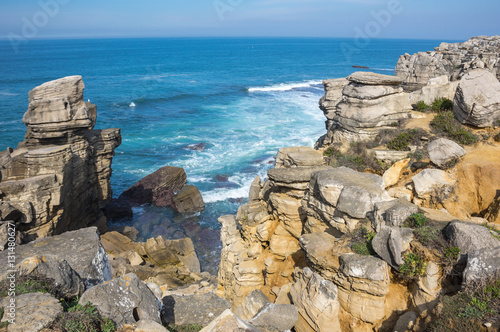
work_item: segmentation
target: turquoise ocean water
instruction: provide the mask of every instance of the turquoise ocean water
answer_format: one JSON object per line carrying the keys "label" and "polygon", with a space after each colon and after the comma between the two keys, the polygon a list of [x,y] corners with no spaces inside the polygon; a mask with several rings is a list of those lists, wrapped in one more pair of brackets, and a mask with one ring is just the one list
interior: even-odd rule
{"label": "turquoise ocean water", "polygon": [[[251,181],[258,175],[264,177],[278,149],[287,146],[311,146],[325,132],[323,115],[317,104],[323,93],[322,79],[345,77],[356,70],[353,65],[369,66],[371,71],[392,75],[400,54],[431,50],[442,42],[434,40],[372,40],[358,49],[351,39],[279,38],[172,38],[167,39],[35,40],[23,45],[16,54],[8,41],[0,41],[0,149],[14,147],[23,139],[25,127],[21,120],[28,106],[28,91],[47,81],[70,75],[82,75],[86,86],[84,97],[98,106],[97,128],[117,127],[122,129],[123,143],[117,150],[113,163],[112,185],[115,197],[141,178],[166,165],[183,167],[188,175],[188,183],[198,186],[204,198],[207,209],[200,215],[186,220],[165,209],[143,207],[136,209],[134,219],[114,223],[138,227],[140,240],[159,235],[175,238],[187,235],[193,238],[202,261],[203,268],[213,272],[219,256],[218,217],[225,214],[233,214],[246,198]],[[205,143],[205,151],[190,150],[188,145]],[[342,50],[347,46],[353,52],[346,56]]]}

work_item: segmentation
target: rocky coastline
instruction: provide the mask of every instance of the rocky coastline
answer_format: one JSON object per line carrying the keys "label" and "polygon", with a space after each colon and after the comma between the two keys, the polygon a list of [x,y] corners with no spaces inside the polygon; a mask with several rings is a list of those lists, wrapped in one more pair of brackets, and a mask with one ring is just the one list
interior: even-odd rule
{"label": "rocky coastline", "polygon": [[[137,229],[108,230],[107,219],[131,216],[133,206],[151,204],[189,215],[205,208],[199,189],[188,185],[184,169],[167,166],[148,176],[113,200],[110,183],[112,158],[121,141],[120,129],[93,130],[97,116],[96,106],[83,100],[84,85],[81,76],[70,76],[38,86],[29,93],[29,107],[23,119],[28,131],[17,148],[0,153],[0,305],[3,309],[1,331],[287,331],[305,332],[314,331],[500,331],[500,37],[475,37],[465,43],[441,44],[435,51],[401,56],[396,66],[396,76],[357,71],[346,78],[324,80],[325,95],[318,103],[326,118],[326,134],[312,147],[285,147],[280,149],[266,179],[256,178],[250,188],[247,204],[241,206],[236,215],[220,216],[222,251],[217,277],[202,271],[193,240],[188,237],[173,240],[158,236],[142,242],[136,241]],[[8,287],[13,270],[17,284],[15,324],[10,315]],[[15,263],[10,257],[15,245]]]}

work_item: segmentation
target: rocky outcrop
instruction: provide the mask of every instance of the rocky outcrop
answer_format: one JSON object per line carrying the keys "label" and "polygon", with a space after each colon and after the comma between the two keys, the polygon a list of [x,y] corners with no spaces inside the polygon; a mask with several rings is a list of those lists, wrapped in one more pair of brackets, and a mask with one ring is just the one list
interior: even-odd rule
{"label": "rocky outcrop", "polygon": [[440,167],[445,166],[447,162],[461,157],[466,154],[466,151],[459,145],[453,141],[443,138],[441,138],[433,141],[429,144],[427,149],[429,154],[430,160],[436,165]]}
{"label": "rocky outcrop", "polygon": [[481,68],[489,71],[500,78],[500,36],[496,36],[490,37],[482,36],[480,37],[473,37],[468,41],[461,43],[443,43],[433,51],[421,52],[411,55],[407,54],[400,56],[399,60],[396,67],[396,75],[404,81],[407,88],[414,90],[422,87],[431,79],[443,75],[447,75],[450,81],[457,81],[472,69]]}
{"label": "rocky outcrop", "polygon": [[171,207],[181,213],[193,213],[202,211],[205,207],[201,194],[195,186],[186,185],[187,177],[184,169],[178,167],[166,166],[143,178],[121,194],[118,201],[124,204],[128,204],[135,206],[146,204],[153,204],[160,207]]}
{"label": "rocky outcrop", "polygon": [[[327,134],[318,140],[317,147],[324,147],[336,143],[346,144],[350,142],[371,140],[383,129],[393,129],[392,125],[402,119],[408,118],[408,112],[411,108],[410,100],[401,87],[402,80],[397,77],[366,72],[355,72],[346,79],[350,82],[343,87],[341,99],[333,110],[330,103],[321,108],[330,110],[326,112],[327,118]],[[327,96],[329,87],[325,86]]]}
{"label": "rocky outcrop", "polygon": [[79,304],[84,305],[87,303],[94,305],[103,317],[111,319],[119,328],[126,324],[132,324],[142,319],[151,320],[161,324],[159,305],[155,296],[147,286],[134,274],[128,274],[120,278],[114,279],[107,283],[95,286],[87,290],[80,299]]}
{"label": "rocky outcrop", "polygon": [[482,69],[477,69],[470,72],[463,76],[458,86],[454,100],[454,106],[453,108],[455,116],[461,123],[483,128],[492,126],[500,120],[500,83],[493,73]]}
{"label": "rocky outcrop", "polygon": [[102,215],[101,209],[108,203],[112,195],[110,184],[112,158],[114,154],[114,149],[120,145],[121,137],[119,129],[93,130],[96,119],[96,106],[83,100],[84,85],[81,76],[72,76],[46,83],[32,90],[29,95],[29,107],[23,118],[27,128],[25,139],[16,149],[4,152],[1,157],[0,174],[1,210],[8,209],[16,211],[15,218],[2,216],[3,223],[7,220],[14,221],[20,233],[27,241],[85,227],[99,219]]}
{"label": "rocky outcrop", "polygon": [[[101,245],[99,235],[95,227],[69,232],[59,235],[37,240],[28,244],[22,245],[16,247],[16,261],[20,263],[25,259],[35,256],[45,256],[54,255],[61,259],[66,261],[78,274],[87,286],[98,284],[111,279],[111,270],[107,255],[104,249]],[[0,253],[0,276],[5,276],[9,270],[8,257],[8,252],[4,251]]]}

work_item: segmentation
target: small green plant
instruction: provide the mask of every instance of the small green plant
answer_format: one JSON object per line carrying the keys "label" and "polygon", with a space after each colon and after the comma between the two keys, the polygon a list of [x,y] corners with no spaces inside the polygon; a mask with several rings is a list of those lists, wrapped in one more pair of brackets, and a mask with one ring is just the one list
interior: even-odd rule
{"label": "small green plant", "polygon": [[423,112],[428,111],[426,110],[430,109],[430,106],[428,105],[423,101],[419,101],[414,107],[416,111]]}
{"label": "small green plant", "polygon": [[442,236],[440,230],[437,229],[431,226],[425,226],[414,229],[414,234],[416,238],[420,243],[426,247],[438,247],[436,248],[442,247]]}
{"label": "small green plant", "polygon": [[356,253],[362,255],[374,255],[375,253],[372,246],[372,241],[376,234],[375,232],[370,232],[367,228],[363,226],[362,228],[357,230],[353,235],[352,239],[354,243],[351,246],[351,250]]}
{"label": "small green plant", "polygon": [[405,227],[416,228],[420,228],[428,224],[429,220],[424,214],[420,213],[416,213],[411,215],[405,220],[404,225]]}
{"label": "small green plant", "polygon": [[495,229],[495,228],[488,226],[488,224],[484,224],[483,226],[489,229],[491,234],[496,238],[499,240],[500,240],[500,230]]}
{"label": "small green plant", "polygon": [[398,135],[387,144],[387,146],[390,150],[403,151],[408,151],[410,143],[418,144],[423,134],[423,131],[418,129],[411,129],[411,130],[403,132]]}
{"label": "small green plant", "polygon": [[[56,292],[54,280],[40,276],[18,276],[16,280],[15,290],[15,294],[19,295],[38,292],[45,293],[51,293],[55,294]],[[0,297],[6,297],[9,290],[9,281],[5,280],[0,283]]]}
{"label": "small green plant", "polygon": [[66,332],[111,332],[115,331],[115,324],[109,319],[101,317],[95,306],[91,305],[88,303],[83,306],[73,301],[66,311],[59,315],[55,322],[50,327],[57,330],[62,330]]}
{"label": "small green plant", "polygon": [[455,262],[457,261],[460,255],[460,249],[457,247],[449,247],[445,249],[445,258],[449,259],[450,261]]}
{"label": "small green plant", "polygon": [[439,132],[460,144],[467,145],[474,144],[479,140],[477,136],[473,134],[466,128],[457,121],[454,117],[453,112],[449,111],[444,111],[437,114],[431,122],[431,126],[437,131]]}
{"label": "small green plant", "polygon": [[334,147],[328,147],[323,153],[323,155],[327,157],[331,157],[338,158],[341,154],[340,150]]}
{"label": "small green plant", "polygon": [[408,278],[415,278],[424,275],[426,271],[426,264],[423,257],[417,254],[411,253],[407,253],[403,258],[403,263],[400,267],[400,273],[404,276]]}
{"label": "small green plant", "polygon": [[446,98],[437,98],[433,101],[432,106],[432,110],[436,112],[438,112],[449,111],[453,109],[453,103],[450,99]]}
{"label": "small green plant", "polygon": [[381,174],[391,166],[379,161],[372,155],[367,153],[368,144],[359,142],[353,142],[347,152],[343,153],[338,150],[334,148],[331,152],[331,158],[329,163],[331,166],[338,167],[344,166],[361,172],[365,171],[367,169],[371,169],[376,172]]}
{"label": "small green plant", "polygon": [[465,308],[463,312],[459,314],[459,317],[464,318],[481,318],[486,315],[493,312],[489,307],[488,303],[485,301],[481,299],[476,297],[472,297],[472,298]]}

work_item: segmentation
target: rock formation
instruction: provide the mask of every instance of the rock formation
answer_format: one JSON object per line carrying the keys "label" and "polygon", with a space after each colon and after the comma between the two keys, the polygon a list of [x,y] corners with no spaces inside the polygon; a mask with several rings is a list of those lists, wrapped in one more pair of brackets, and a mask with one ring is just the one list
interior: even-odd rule
{"label": "rock formation", "polygon": [[17,149],[9,149],[0,154],[0,206],[2,225],[9,219],[15,223],[21,237],[27,241],[85,227],[102,217],[101,208],[105,207],[112,195],[110,184],[112,158],[116,147],[120,145],[121,137],[119,129],[93,130],[96,119],[96,106],[90,103],[84,102],[83,95],[84,85],[81,76],[72,76],[46,83],[32,90],[29,95],[29,107],[23,118],[28,130],[24,141],[20,143]]}
{"label": "rock formation", "polygon": [[500,36],[487,37],[486,35],[479,37],[473,37],[468,41],[461,43],[443,43],[433,51],[421,52],[411,55],[407,54],[400,56],[399,60],[396,67],[396,76],[400,77],[405,83],[406,87],[411,90],[416,90],[427,84],[430,79],[443,75],[447,75],[450,81],[457,81],[469,71],[473,69],[479,68],[487,70],[495,75],[500,79]]}

